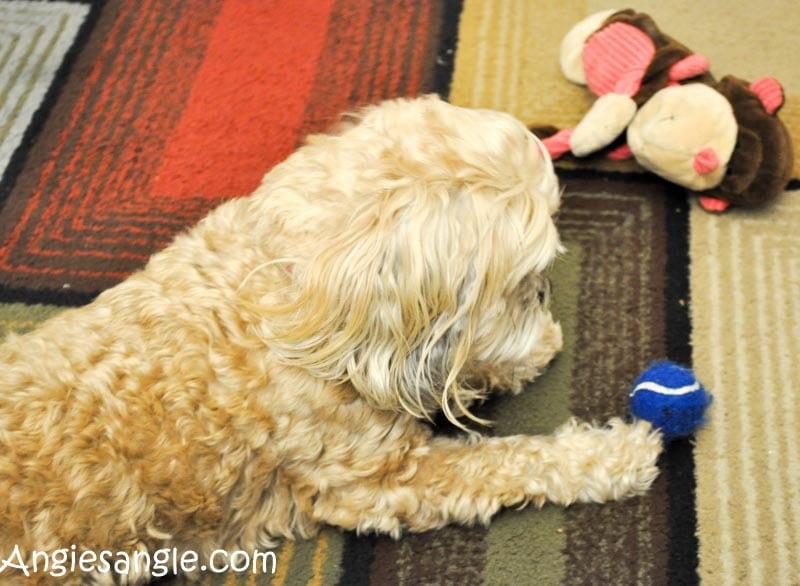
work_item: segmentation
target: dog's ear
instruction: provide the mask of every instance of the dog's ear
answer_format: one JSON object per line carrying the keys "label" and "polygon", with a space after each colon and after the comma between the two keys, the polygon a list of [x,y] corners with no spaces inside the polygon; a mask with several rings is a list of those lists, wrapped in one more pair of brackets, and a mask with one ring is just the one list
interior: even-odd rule
{"label": "dog's ear", "polygon": [[[372,203],[357,208],[336,234],[320,235],[317,254],[306,268],[296,267],[295,274],[302,286],[294,302],[272,320],[273,347],[291,363],[305,368],[318,377],[349,382],[377,408],[406,411],[418,417],[427,417],[441,408],[452,421],[462,416],[471,417],[467,406],[481,397],[486,389],[466,387],[459,375],[469,356],[478,318],[490,312],[515,280],[519,281],[531,268],[530,263],[547,263],[558,249],[558,238],[543,200],[540,223],[524,219],[527,212],[517,204],[528,200],[521,193],[504,204],[498,193],[482,194],[479,187],[456,186],[409,178],[392,180],[392,188],[374,193]],[[530,234],[532,225],[541,233]]]}
{"label": "dog's ear", "polygon": [[447,184],[434,185],[408,177],[392,180],[392,187],[369,195],[372,200],[352,210],[336,233],[320,234],[313,258],[306,267],[295,267],[295,277],[300,281],[299,293],[291,306],[272,319],[273,346],[289,361],[324,379],[349,381],[377,408],[407,411],[422,418],[440,408],[449,409],[450,400],[454,406],[468,402],[471,392],[458,386],[457,372],[466,359],[470,341],[469,321],[482,285],[476,281],[475,250],[479,234],[474,232],[475,221],[460,221],[458,215],[470,213],[468,198],[449,193]]}

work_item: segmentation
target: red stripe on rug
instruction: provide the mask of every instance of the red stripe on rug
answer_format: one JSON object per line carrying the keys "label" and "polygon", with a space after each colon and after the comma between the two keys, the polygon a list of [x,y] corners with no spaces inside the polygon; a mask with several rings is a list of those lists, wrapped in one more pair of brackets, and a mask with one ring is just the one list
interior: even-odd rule
{"label": "red stripe on rug", "polygon": [[197,0],[172,4],[156,0],[119,0],[104,4],[94,28],[69,73],[0,216],[0,286],[53,291],[68,283],[72,291],[91,292],[106,288],[141,266],[147,256],[222,200],[251,192],[270,168],[291,153],[303,135],[328,128],[344,111],[362,103],[429,90],[438,44],[442,5],[432,0],[299,0],[287,3],[274,0]]}
{"label": "red stripe on rug", "polygon": [[[143,256],[129,237],[122,243],[112,233],[118,226],[103,226],[102,221],[127,207],[148,211],[147,229],[140,245],[152,248],[152,238],[160,233],[151,220],[175,211],[176,206],[169,200],[154,200],[143,188],[140,175],[149,173],[163,149],[163,141],[158,132],[175,124],[167,118],[181,108],[199,60],[192,54],[202,50],[208,31],[206,24],[217,10],[214,0],[193,5],[191,10],[178,11],[157,1],[147,2],[127,0],[106,9],[98,25],[98,39],[89,42],[85,60],[79,60],[75,67],[75,75],[62,94],[67,107],[52,114],[52,121],[61,127],[43,152],[33,155],[45,158],[39,172],[23,178],[20,184],[23,196],[12,203],[22,207],[21,215],[0,247],[0,269],[37,274],[57,274],[73,272],[80,276],[93,277],[104,272],[50,266],[41,260],[45,257],[64,259],[64,265],[73,264],[81,256],[114,261],[126,256],[139,264]],[[24,254],[36,255],[38,264],[24,267],[17,258],[19,240],[24,245]],[[94,246],[93,235],[102,231],[112,238],[108,246]],[[137,233],[136,225],[130,224],[122,228],[123,234]],[[162,232],[165,240],[176,231],[172,227]],[[80,241],[77,246],[73,244],[75,230]],[[119,270],[112,277],[119,278],[126,274]]]}
{"label": "red stripe on rug", "polygon": [[[279,10],[273,2],[250,0],[227,0],[220,13],[188,102],[180,119],[169,140],[162,164],[154,179],[152,193],[170,198],[235,196],[246,194],[254,190],[269,167],[288,156],[294,148],[324,42],[333,0],[318,0],[314,2],[282,2]],[[269,37],[264,34],[267,21],[269,25]]]}
{"label": "red stripe on rug", "polygon": [[[311,91],[300,136],[325,130],[336,121],[344,110],[398,96],[413,96],[431,90],[429,76],[436,58],[435,50],[429,51],[429,45],[438,46],[441,6],[431,0],[372,0],[361,2],[337,0],[333,9],[325,47],[321,55],[313,90]],[[427,85],[423,85],[423,79],[429,80]]]}

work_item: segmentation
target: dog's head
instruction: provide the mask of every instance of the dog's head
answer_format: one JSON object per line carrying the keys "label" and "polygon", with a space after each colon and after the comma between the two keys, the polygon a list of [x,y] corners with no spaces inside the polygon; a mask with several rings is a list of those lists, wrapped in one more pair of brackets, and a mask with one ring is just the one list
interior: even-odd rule
{"label": "dog's head", "polygon": [[316,136],[265,179],[261,192],[278,217],[294,257],[289,299],[265,312],[265,329],[270,344],[282,359],[325,379],[348,381],[376,407],[405,410],[420,417],[442,408],[451,420],[469,414],[468,405],[492,387],[519,390],[524,382],[534,378],[561,346],[561,333],[548,308],[549,283],[542,273],[561,249],[552,216],[559,206],[560,191],[547,153],[522,123],[503,113],[458,108],[431,96],[413,100],[393,100],[365,110],[337,134]]}

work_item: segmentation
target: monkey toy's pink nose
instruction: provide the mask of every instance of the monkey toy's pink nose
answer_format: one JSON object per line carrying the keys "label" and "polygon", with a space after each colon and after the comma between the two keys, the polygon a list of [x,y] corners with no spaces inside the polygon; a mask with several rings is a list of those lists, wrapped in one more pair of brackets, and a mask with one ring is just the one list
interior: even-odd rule
{"label": "monkey toy's pink nose", "polygon": [[701,175],[705,175],[710,173],[719,167],[720,164],[718,156],[712,148],[705,148],[697,153],[694,158],[693,167],[695,171]]}

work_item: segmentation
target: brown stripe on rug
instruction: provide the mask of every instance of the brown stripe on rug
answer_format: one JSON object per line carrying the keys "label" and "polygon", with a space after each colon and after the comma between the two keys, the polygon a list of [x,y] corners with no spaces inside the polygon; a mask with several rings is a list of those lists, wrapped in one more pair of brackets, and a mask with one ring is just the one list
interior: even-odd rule
{"label": "brown stripe on rug", "polygon": [[[573,414],[583,419],[600,421],[627,414],[627,392],[634,379],[651,360],[686,353],[679,339],[688,340],[688,331],[668,331],[687,322],[668,309],[670,295],[682,295],[681,289],[668,294],[667,267],[686,273],[685,240],[671,233],[685,231],[685,200],[670,187],[649,177],[608,177],[575,173],[565,181],[564,202],[557,222],[568,250],[553,266],[554,312],[564,327],[565,348],[543,375],[518,396],[497,396],[478,409],[478,414],[494,421],[493,434],[550,433]],[[684,546],[690,551],[677,554],[669,547],[695,528],[674,523],[673,513],[682,513],[670,491],[687,464],[671,466],[675,447],[666,452],[661,476],[646,496],[603,505],[576,505],[567,509],[551,506],[501,511],[488,527],[450,527],[418,535],[407,535],[398,543],[386,538],[362,538],[348,545],[375,543],[360,550],[361,572],[346,570],[341,583],[404,584],[452,583],[487,584],[535,583],[550,584],[618,583],[655,584],[692,583],[695,562],[691,539]],[[676,489],[692,503],[693,487],[690,478]],[[685,565],[686,571],[671,567],[676,563]],[[683,312],[687,300],[677,304]]]}
{"label": "brown stripe on rug", "polygon": [[[665,355],[666,343],[664,309],[664,273],[667,262],[666,207],[671,204],[668,190],[658,181],[611,180],[598,178],[567,181],[563,208],[558,221],[565,242],[579,242],[582,252],[578,305],[577,332],[572,381],[571,411],[581,419],[601,421],[627,413],[627,392],[630,384],[649,362]],[[663,473],[646,496],[616,503],[570,507],[565,513],[567,570],[564,584],[605,583],[636,584],[665,583],[668,572],[668,551],[670,532],[666,477]]]}
{"label": "brown stripe on rug", "polygon": [[485,558],[484,530],[478,528],[451,526],[441,530],[428,532],[421,534],[407,534],[401,541],[395,542],[385,537],[381,537],[377,540],[374,560],[370,570],[370,584],[378,585],[391,584],[426,584],[455,583],[474,584],[481,583],[482,569]]}
{"label": "brown stripe on rug", "polygon": [[648,362],[664,355],[664,330],[663,300],[666,238],[663,231],[665,198],[664,189],[655,181],[632,182],[599,179],[567,181],[564,204],[558,220],[563,239],[579,243],[584,251],[579,302],[578,336],[573,411],[575,415],[583,419],[604,418],[626,412],[627,396],[620,388],[620,382],[629,383]]}

